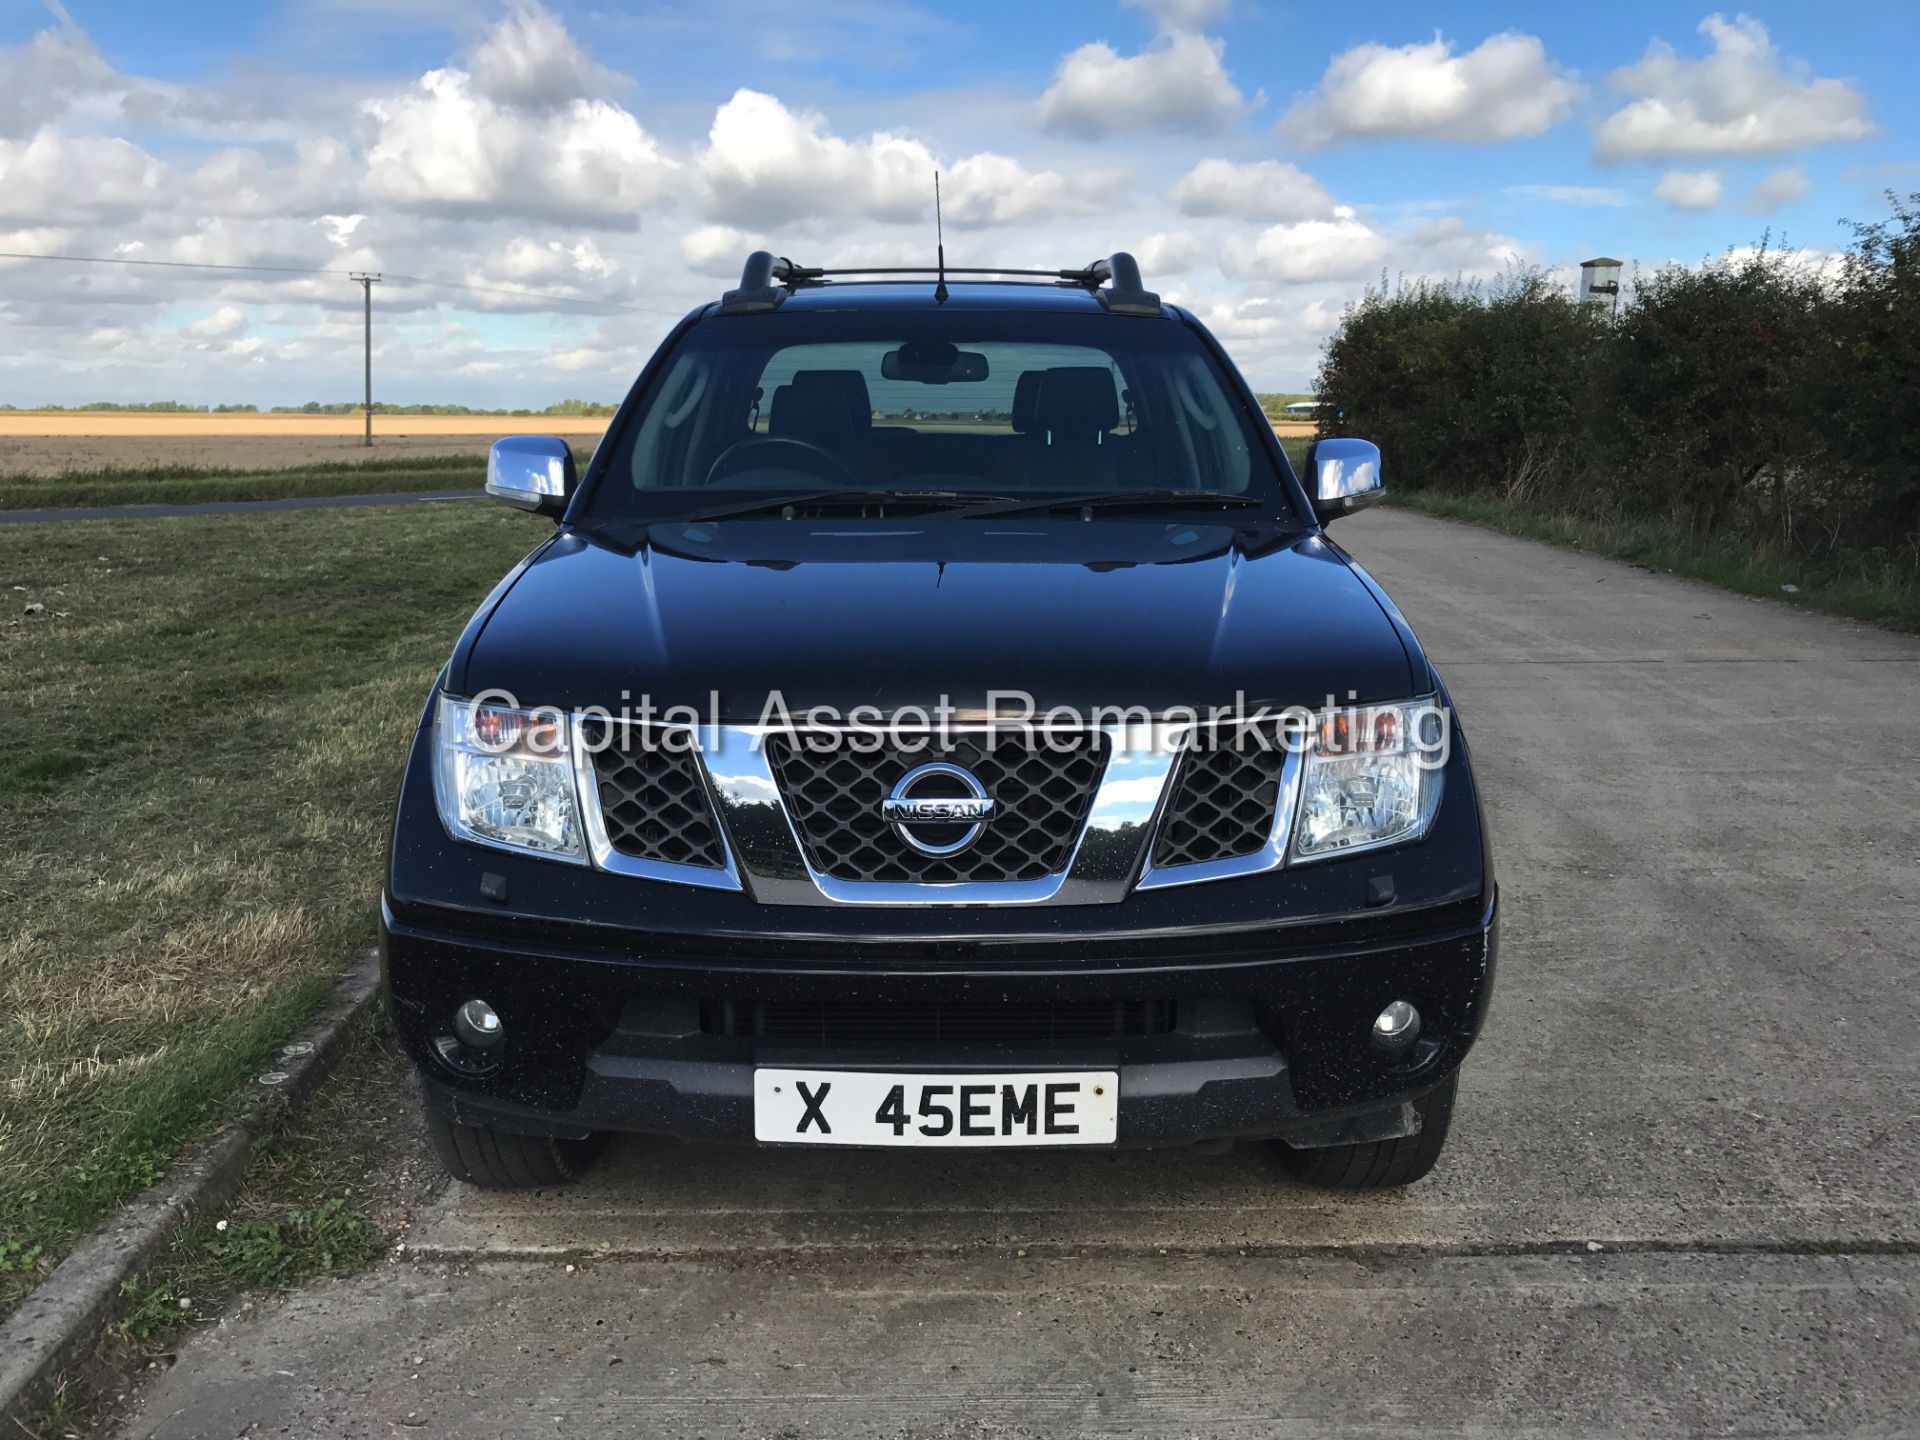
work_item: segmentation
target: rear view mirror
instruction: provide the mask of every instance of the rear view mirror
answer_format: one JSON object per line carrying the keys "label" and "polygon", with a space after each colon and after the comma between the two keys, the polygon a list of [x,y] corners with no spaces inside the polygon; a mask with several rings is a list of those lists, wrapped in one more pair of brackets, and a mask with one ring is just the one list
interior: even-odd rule
{"label": "rear view mirror", "polygon": [[937,385],[959,382],[979,382],[988,378],[989,370],[987,356],[979,352],[963,352],[949,342],[938,340],[908,341],[898,349],[886,353],[882,359],[882,376],[886,379]]}
{"label": "rear view mirror", "polygon": [[553,436],[510,436],[497,441],[490,448],[485,492],[517,508],[557,517],[564,512],[578,481],[575,462],[568,442]]}
{"label": "rear view mirror", "polygon": [[1307,459],[1309,487],[1316,516],[1324,523],[1376,503],[1384,496],[1380,451],[1372,442],[1350,438],[1320,439],[1309,449]]}

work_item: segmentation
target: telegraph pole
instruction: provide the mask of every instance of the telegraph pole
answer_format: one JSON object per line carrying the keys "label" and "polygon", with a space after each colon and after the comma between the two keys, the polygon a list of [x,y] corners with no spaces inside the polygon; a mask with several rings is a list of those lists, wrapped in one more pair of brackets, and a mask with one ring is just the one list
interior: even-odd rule
{"label": "telegraph pole", "polygon": [[365,416],[364,447],[371,447],[373,443],[373,400],[371,358],[371,284],[381,282],[382,274],[354,272],[349,278],[363,285],[364,305],[364,332]]}

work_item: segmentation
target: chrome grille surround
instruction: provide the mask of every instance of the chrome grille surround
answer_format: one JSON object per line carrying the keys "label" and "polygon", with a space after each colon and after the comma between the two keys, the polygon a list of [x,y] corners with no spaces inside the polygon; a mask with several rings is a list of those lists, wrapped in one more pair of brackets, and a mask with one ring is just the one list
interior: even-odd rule
{"label": "chrome grille surround", "polygon": [[[827,903],[889,906],[958,905],[1109,904],[1123,900],[1138,870],[1185,727],[1176,723],[1141,727],[1101,727],[1103,762],[1078,831],[1064,848],[1052,873],[1010,880],[891,881],[843,879],[817,867],[788,806],[774,768],[768,736],[793,733],[783,727],[719,726],[706,730],[703,754],[733,851],[754,897],[764,903],[806,905]],[[948,735],[982,740],[997,728],[981,724],[947,726]]]}
{"label": "chrome grille surround", "polygon": [[[749,725],[711,725],[694,728],[695,764],[718,821],[717,833],[719,866],[626,853],[614,844],[594,759],[582,744],[574,746],[574,765],[592,864],[610,873],[752,894],[759,903],[810,906],[827,904],[976,906],[1119,903],[1129,892],[1262,873],[1284,863],[1299,794],[1301,759],[1295,752],[1282,757],[1270,829],[1257,849],[1220,858],[1163,863],[1159,834],[1194,727],[1186,722],[1158,722],[1148,728],[1102,727],[1097,733],[1098,762],[1088,798],[1064,843],[1045,857],[1052,869],[1028,865],[1007,878],[854,879],[818,865],[771,758],[787,728]],[[948,731],[980,745],[995,727],[957,724]],[[591,712],[574,716],[576,725],[594,722]]]}

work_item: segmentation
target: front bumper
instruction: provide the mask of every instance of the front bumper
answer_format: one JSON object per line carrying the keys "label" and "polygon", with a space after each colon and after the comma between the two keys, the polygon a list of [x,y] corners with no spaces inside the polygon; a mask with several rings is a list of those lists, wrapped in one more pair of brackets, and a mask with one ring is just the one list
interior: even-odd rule
{"label": "front bumper", "polygon": [[[1105,959],[1041,946],[987,959],[976,947],[920,942],[885,956],[792,959],[776,945],[731,944],[724,959],[683,946],[677,937],[634,934],[620,947],[565,946],[467,929],[453,913],[399,916],[383,904],[383,959],[392,1018],[435,1103],[461,1122],[560,1136],[616,1129],[716,1141],[752,1141],[752,1072],[759,1066],[945,1074],[1110,1069],[1120,1072],[1119,1144],[1178,1145],[1222,1138],[1275,1137],[1305,1146],[1387,1138],[1414,1130],[1412,1102],[1447,1078],[1466,1055],[1483,1022],[1497,951],[1497,909],[1491,892],[1474,906],[1436,907],[1429,927],[1353,943],[1284,947],[1265,935],[1196,937],[1193,953],[1131,954],[1119,939]],[[716,1014],[754,1006],[1082,1005],[1092,1001],[1156,1001],[1176,1018],[1161,1032],[1046,1043],[928,1043],[905,1048],[769,1037],[714,1023]],[[458,1073],[435,1048],[455,1007],[477,995],[501,1014],[507,1041],[488,1073]],[[1390,1061],[1370,1048],[1371,1021],[1393,999],[1410,999],[1423,1014],[1422,1039],[1410,1057]]]}

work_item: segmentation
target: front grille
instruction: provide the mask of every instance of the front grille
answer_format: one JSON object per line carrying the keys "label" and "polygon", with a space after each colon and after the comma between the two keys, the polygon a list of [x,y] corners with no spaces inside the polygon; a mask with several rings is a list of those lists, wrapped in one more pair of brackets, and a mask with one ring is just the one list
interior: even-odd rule
{"label": "front grille", "polygon": [[1234,858],[1255,853],[1267,845],[1273,829],[1285,752],[1272,731],[1262,735],[1219,727],[1197,729],[1183,757],[1153,854],[1153,866],[1161,868]]}
{"label": "front grille", "polygon": [[1040,1045],[1068,1041],[1105,1041],[1170,1033],[1176,1026],[1175,1003],[1172,999],[1098,1000],[1026,1004],[1013,1002],[863,1002],[845,1001],[774,1003],[709,999],[701,1003],[701,1028],[708,1035],[752,1038],[780,1043],[859,1047],[934,1044],[993,1046]]}
{"label": "front grille", "polygon": [[[890,738],[820,732],[769,735],[768,756],[813,869],[837,880],[927,884],[1032,881],[1056,874],[1067,864],[1105,764],[1105,735],[1095,730],[1041,734],[1010,730],[954,737],[944,746],[931,734],[924,745],[897,746]],[[996,804],[978,839],[967,849],[951,856],[933,857],[911,848],[881,815],[881,804],[898,780],[912,768],[941,759],[970,770]]]}
{"label": "front grille", "polygon": [[684,732],[644,725],[613,725],[611,741],[603,744],[609,724],[590,720],[582,723],[581,737],[592,749],[598,796],[609,840],[617,852],[637,859],[715,869],[726,867],[725,851],[711,801],[701,775],[699,759]]}

